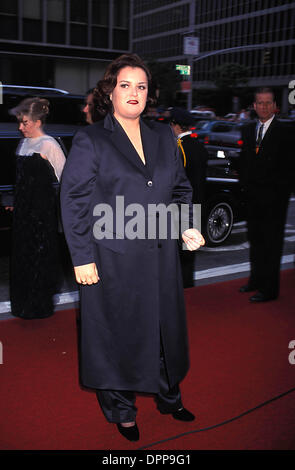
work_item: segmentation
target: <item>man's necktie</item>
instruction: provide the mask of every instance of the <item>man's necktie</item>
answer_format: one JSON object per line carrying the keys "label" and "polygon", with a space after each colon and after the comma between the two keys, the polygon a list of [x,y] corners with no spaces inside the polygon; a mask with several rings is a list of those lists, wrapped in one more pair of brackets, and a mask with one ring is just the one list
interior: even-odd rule
{"label": "man's necktie", "polygon": [[256,142],[256,154],[257,154],[261,145],[262,140],[263,132],[264,125],[262,123],[259,128],[258,134]]}

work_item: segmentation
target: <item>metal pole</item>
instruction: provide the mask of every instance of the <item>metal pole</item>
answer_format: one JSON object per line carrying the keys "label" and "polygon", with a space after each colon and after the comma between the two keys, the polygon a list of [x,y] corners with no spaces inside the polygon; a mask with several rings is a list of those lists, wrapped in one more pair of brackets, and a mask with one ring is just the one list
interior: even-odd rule
{"label": "metal pole", "polygon": [[192,108],[192,97],[193,89],[192,91],[193,77],[193,56],[190,55],[188,58],[188,64],[190,67],[190,88],[187,94],[188,95],[187,104],[187,109],[189,112]]}
{"label": "metal pole", "polygon": [[[193,57],[191,54],[188,58],[188,64],[190,67],[190,88],[188,93],[187,108],[189,112],[192,108],[192,104],[193,86]],[[190,2],[189,17],[189,21],[190,21],[189,25],[192,31],[194,30],[195,22],[195,0],[191,0]]]}

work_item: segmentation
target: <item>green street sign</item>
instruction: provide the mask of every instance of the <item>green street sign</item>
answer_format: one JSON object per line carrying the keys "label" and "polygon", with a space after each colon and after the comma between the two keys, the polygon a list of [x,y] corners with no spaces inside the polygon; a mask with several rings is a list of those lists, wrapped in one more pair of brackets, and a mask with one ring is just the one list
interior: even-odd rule
{"label": "green street sign", "polygon": [[190,73],[190,67],[191,66],[187,65],[176,64],[176,70],[178,70],[181,75],[188,75],[189,77]]}

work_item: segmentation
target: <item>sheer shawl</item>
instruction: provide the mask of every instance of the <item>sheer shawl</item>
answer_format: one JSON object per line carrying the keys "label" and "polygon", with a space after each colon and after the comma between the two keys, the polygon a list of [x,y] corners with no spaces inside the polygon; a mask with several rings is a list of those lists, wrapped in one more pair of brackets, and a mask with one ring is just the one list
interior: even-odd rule
{"label": "sheer shawl", "polygon": [[49,161],[53,168],[58,181],[60,181],[61,176],[66,159],[64,154],[60,146],[54,138],[48,135],[43,135],[36,138],[24,138],[20,143],[16,151],[17,155],[24,156],[29,156],[35,153],[39,153]]}

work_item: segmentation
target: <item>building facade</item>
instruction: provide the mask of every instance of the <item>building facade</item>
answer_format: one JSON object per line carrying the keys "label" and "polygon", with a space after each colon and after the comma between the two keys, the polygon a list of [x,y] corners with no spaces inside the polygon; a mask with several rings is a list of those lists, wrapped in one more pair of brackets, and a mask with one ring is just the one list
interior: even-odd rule
{"label": "building facade", "polygon": [[[191,64],[193,69],[192,82],[193,89],[209,88],[214,86],[211,80],[211,72],[225,62],[245,65],[249,71],[248,87],[270,86],[276,89],[280,97],[282,110],[286,111],[288,107],[288,84],[295,76],[295,2],[290,0],[134,0],[131,2],[132,28],[132,49],[147,59],[170,62],[176,64]],[[199,53],[194,56],[183,55],[184,38],[187,36],[199,37]]]}
{"label": "building facade", "polygon": [[130,50],[129,23],[129,0],[0,0],[0,82],[8,84],[57,87],[73,93],[83,93],[96,84],[103,74],[106,66],[111,60],[122,53]]}

